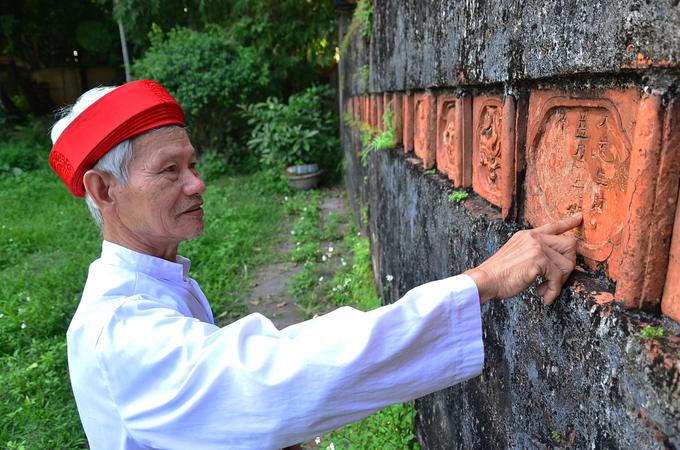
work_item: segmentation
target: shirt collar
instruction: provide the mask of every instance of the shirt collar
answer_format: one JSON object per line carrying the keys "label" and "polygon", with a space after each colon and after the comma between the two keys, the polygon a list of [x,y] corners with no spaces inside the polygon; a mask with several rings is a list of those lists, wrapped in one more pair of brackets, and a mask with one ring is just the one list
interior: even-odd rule
{"label": "shirt collar", "polygon": [[182,281],[189,276],[189,272],[191,264],[190,260],[178,255],[175,263],[159,258],[137,252],[105,240],[102,245],[102,251],[101,262],[128,269],[135,272],[140,272],[155,278],[176,281]]}

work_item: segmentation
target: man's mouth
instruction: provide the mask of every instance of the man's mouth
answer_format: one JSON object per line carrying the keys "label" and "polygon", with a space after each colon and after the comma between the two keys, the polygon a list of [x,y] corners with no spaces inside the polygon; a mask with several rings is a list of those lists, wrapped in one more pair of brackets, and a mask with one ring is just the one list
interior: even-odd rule
{"label": "man's mouth", "polygon": [[203,214],[203,210],[201,208],[202,204],[203,206],[203,201],[201,201],[191,206],[184,211],[183,214],[194,215],[201,215]]}

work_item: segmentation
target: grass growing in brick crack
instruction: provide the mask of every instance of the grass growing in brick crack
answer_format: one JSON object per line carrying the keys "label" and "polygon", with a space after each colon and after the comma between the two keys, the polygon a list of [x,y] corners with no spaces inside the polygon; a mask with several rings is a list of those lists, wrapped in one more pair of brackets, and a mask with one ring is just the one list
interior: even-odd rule
{"label": "grass growing in brick crack", "polygon": [[646,325],[648,326],[646,327],[640,331],[640,333],[644,338],[647,341],[651,339],[656,339],[662,337],[666,331],[662,328],[656,328],[650,325]]}
{"label": "grass growing in brick crack", "polygon": [[354,129],[359,132],[364,149],[361,154],[361,160],[364,167],[368,164],[367,158],[371,151],[390,149],[395,147],[396,114],[390,108],[392,102],[390,101],[386,107],[382,117],[384,132],[378,128],[374,128],[364,121],[352,118],[352,116],[346,113],[343,116],[346,125]]}
{"label": "grass growing in brick crack", "polygon": [[459,203],[460,202],[468,197],[468,193],[464,191],[456,191],[451,194],[448,197],[449,202],[454,201]]}

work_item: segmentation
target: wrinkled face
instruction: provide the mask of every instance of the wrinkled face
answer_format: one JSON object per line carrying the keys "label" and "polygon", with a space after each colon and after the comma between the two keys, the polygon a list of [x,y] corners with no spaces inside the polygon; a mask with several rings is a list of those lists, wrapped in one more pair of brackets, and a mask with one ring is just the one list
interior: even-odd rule
{"label": "wrinkled face", "polygon": [[204,228],[202,204],[202,195],[205,190],[205,186],[196,167],[196,155],[185,130],[179,127],[171,131],[154,131],[146,133],[133,140],[134,158],[129,167],[129,183],[127,187],[116,186],[118,214],[123,229],[134,239],[144,244],[158,249],[178,244],[185,240],[198,237],[203,233]]}

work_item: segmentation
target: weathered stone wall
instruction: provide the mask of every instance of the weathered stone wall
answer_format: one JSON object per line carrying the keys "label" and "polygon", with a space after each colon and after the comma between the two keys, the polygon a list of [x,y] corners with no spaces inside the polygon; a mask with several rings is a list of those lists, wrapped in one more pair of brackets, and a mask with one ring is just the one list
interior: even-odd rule
{"label": "weathered stone wall", "polygon": [[[376,278],[388,304],[419,284],[459,273],[482,262],[500,248],[514,232],[581,209],[588,220],[579,231],[579,265],[555,305],[546,308],[533,287],[516,298],[488,303],[483,308],[485,363],[483,376],[418,400],[417,435],[423,449],[570,448],[606,449],[675,448],[680,444],[680,325],[660,311],[680,319],[680,239],[672,239],[680,176],[680,160],[677,94],[680,78],[680,15],[675,2],[603,1],[598,2],[426,1],[376,1],[370,39],[357,33],[340,61],[342,108],[348,115],[377,127],[387,104],[398,113],[396,149],[369,153],[365,167],[361,161],[362,146],[357,127],[342,126],[347,188],[356,216],[365,218],[361,229],[370,236]],[[639,333],[648,323],[667,330],[664,337],[647,341]],[[450,194],[464,188],[470,196],[462,202],[449,201]],[[351,15],[340,14],[341,33],[348,31]]]}

